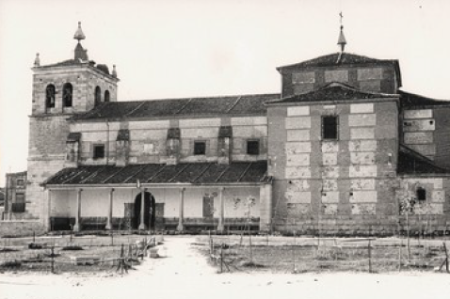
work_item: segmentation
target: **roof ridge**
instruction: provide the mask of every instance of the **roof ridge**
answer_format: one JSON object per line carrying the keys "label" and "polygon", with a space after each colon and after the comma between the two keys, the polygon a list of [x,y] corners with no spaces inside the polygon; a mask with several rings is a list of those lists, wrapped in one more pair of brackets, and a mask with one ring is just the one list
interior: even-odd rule
{"label": "roof ridge", "polygon": [[183,105],[180,109],[173,113],[174,115],[178,114],[183,110],[192,102],[193,98],[189,98],[189,99],[185,105]]}
{"label": "roof ridge", "polygon": [[241,95],[237,97],[236,101],[232,104],[230,108],[225,111],[225,113],[228,113],[238,104],[242,97],[242,95]]}
{"label": "roof ridge", "polygon": [[141,107],[146,103],[144,102],[141,103],[136,107],[129,112],[124,115],[124,117],[126,117],[130,115],[135,112],[135,111]]}

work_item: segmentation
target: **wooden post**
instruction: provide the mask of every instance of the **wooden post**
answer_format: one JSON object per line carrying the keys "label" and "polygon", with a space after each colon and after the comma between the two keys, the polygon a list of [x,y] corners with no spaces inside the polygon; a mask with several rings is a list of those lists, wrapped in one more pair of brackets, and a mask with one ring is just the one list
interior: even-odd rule
{"label": "wooden post", "polygon": [[80,221],[81,217],[81,198],[82,190],[81,188],[77,190],[77,207],[75,220],[75,224],[73,228],[73,231],[78,232],[81,230],[81,225]]}
{"label": "wooden post", "polygon": [[141,198],[140,215],[140,223],[138,229],[141,230],[145,230],[146,228],[144,221],[144,217],[145,209],[144,210],[145,204],[145,188],[144,188],[142,189],[141,190]]}
{"label": "wooden post", "polygon": [[185,188],[180,188],[180,192],[179,207],[179,222],[177,228],[178,231],[180,232],[184,231],[184,194]]}
{"label": "wooden post", "polygon": [[48,227],[51,232],[53,230],[52,226],[51,215],[51,190],[49,189],[47,190],[48,210]]}
{"label": "wooden post", "polygon": [[54,268],[54,246],[52,246],[51,249],[51,273],[55,274],[53,273],[55,273]]}
{"label": "wooden post", "polygon": [[109,206],[107,218],[107,223],[105,228],[108,230],[111,230],[112,228],[112,224],[113,206],[113,198],[114,188],[111,188],[109,195]]}
{"label": "wooden post", "polygon": [[224,255],[223,252],[223,248],[224,244],[222,243],[220,254],[220,273],[223,273],[223,259]]}
{"label": "wooden post", "polygon": [[371,253],[371,240],[369,237],[368,246],[368,250],[369,266],[369,273],[372,273],[372,268]]}
{"label": "wooden post", "polygon": [[446,258],[445,260],[446,272],[449,273],[450,273],[449,264],[449,257],[447,249],[446,244],[444,241],[443,244]]}
{"label": "wooden post", "polygon": [[224,202],[223,193],[224,189],[225,188],[221,187],[219,189],[219,202],[220,200],[219,209],[219,219],[217,229],[218,232],[223,233],[224,229]]}

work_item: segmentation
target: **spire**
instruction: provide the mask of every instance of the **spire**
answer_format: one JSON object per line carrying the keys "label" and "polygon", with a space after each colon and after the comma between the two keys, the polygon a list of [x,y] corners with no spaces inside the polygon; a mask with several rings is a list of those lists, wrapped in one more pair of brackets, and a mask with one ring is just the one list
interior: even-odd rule
{"label": "spire", "polygon": [[74,35],[74,39],[78,40],[78,44],[80,41],[80,40],[84,40],[86,38],[81,28],[81,22],[78,22],[78,28]]}
{"label": "spire", "polygon": [[39,67],[40,65],[40,60],[39,53],[36,53],[36,57],[34,63],[34,67]]}
{"label": "spire", "polygon": [[78,28],[74,35],[74,39],[78,40],[78,42],[75,48],[75,52],[74,59],[78,61],[87,61],[88,59],[87,50],[84,49],[81,44],[80,41],[86,38],[81,28],[81,22],[78,22]]}
{"label": "spire", "polygon": [[346,43],[347,43],[343,32],[343,28],[344,28],[342,20],[343,19],[343,15],[341,11],[339,15],[340,17],[340,32],[337,44],[340,45],[341,49],[342,54],[343,53],[345,48]]}

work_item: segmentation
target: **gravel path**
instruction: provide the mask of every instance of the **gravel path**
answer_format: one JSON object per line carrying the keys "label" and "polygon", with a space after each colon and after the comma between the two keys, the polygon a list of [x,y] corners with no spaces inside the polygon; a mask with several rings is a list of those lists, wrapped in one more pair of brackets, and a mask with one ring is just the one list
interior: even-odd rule
{"label": "gravel path", "polygon": [[246,297],[255,297],[259,299],[270,298],[319,298],[323,299],[342,298],[348,299],[393,298],[406,298],[410,299],[421,298],[450,298],[450,274],[414,273],[370,274],[366,273],[322,274],[311,273],[294,275],[290,274],[273,274],[269,273],[251,274],[245,273],[217,274],[217,270],[209,266],[205,258],[192,245],[195,238],[187,236],[185,237],[166,237],[164,244],[159,246],[160,259],[148,259],[134,271],[122,276],[115,274],[63,274],[57,275],[29,273],[11,274],[0,274],[0,298],[54,299],[53,298],[99,299],[180,298],[193,298],[234,299]]}

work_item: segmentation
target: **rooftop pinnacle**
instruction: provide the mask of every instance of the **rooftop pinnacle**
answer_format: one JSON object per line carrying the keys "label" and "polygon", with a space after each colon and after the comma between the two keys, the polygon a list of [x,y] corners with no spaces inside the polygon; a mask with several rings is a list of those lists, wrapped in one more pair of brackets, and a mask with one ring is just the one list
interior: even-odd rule
{"label": "rooftop pinnacle", "polygon": [[79,43],[81,41],[79,40],[84,40],[86,38],[81,28],[81,22],[78,22],[78,28],[74,35],[74,39],[78,40]]}

